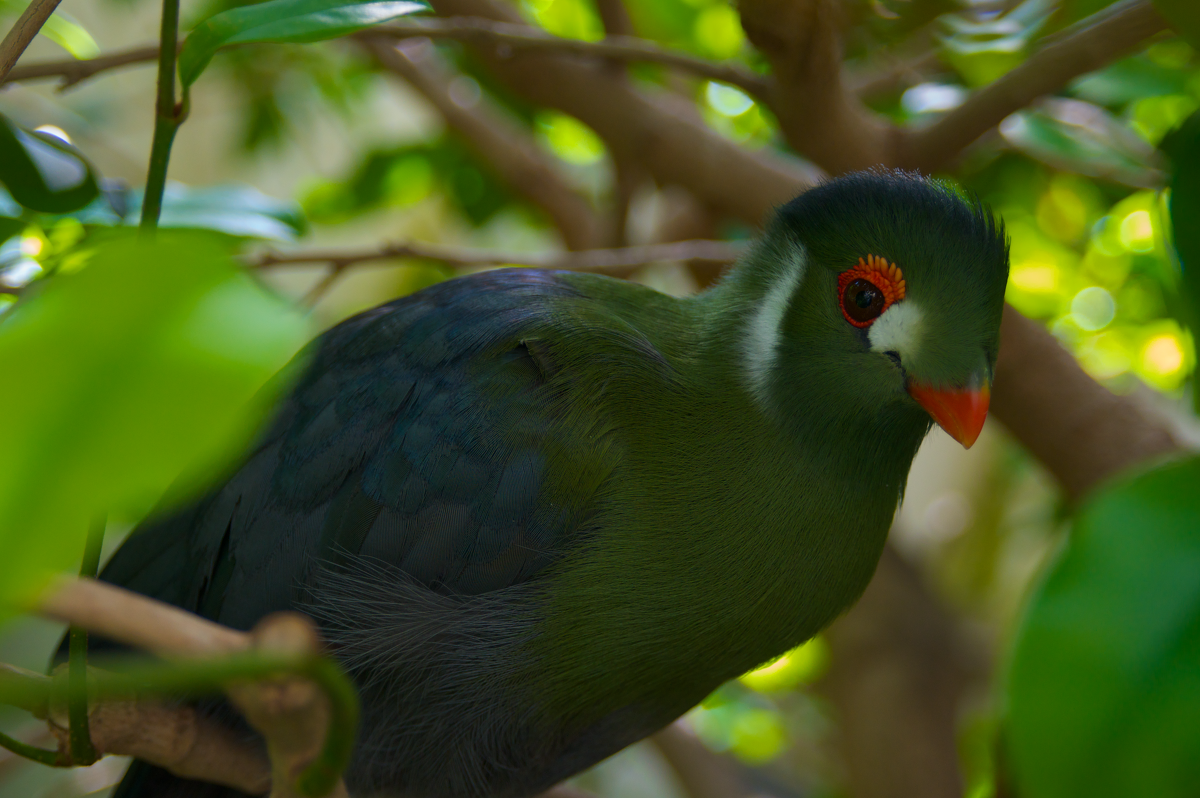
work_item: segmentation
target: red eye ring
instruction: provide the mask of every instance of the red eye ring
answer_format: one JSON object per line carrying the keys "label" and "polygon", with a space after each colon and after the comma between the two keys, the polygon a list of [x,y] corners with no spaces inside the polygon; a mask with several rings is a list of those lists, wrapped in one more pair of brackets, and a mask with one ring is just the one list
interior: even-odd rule
{"label": "red eye ring", "polygon": [[[903,299],[905,295],[905,283],[901,269],[880,256],[869,255],[859,259],[858,265],[840,274],[838,280],[839,306],[845,319],[851,324],[860,328],[867,327],[892,304]],[[867,304],[862,304],[861,300],[848,310],[847,301],[858,300],[860,296],[871,299]],[[869,289],[874,289],[883,298],[881,303],[878,296],[865,297]]]}

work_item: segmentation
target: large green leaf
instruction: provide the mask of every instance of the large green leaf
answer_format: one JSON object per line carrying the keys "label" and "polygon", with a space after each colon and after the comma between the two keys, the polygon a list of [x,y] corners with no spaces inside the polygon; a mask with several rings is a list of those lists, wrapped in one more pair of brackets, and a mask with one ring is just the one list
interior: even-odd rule
{"label": "large green leaf", "polygon": [[258,4],[236,8],[215,15],[200,23],[188,36],[179,56],[179,75],[184,87],[190,86],[204,70],[217,50],[230,44],[276,42],[310,42],[339,37],[397,17],[428,9],[426,3],[413,0],[271,0]]}
{"label": "large green leaf", "polygon": [[194,490],[236,455],[260,419],[271,391],[255,393],[293,354],[308,334],[303,315],[267,292],[233,262],[222,238],[211,233],[160,231],[154,243],[139,242],[129,230],[105,233],[78,270],[50,277],[0,318],[0,417],[6,419],[0,479],[0,618],[41,586],[49,573],[78,563],[88,520],[101,511],[131,520],[145,514],[171,484],[182,495]]}
{"label": "large green leaf", "polygon": [[22,205],[38,212],[63,213],[79,209],[93,200],[98,194],[97,182],[91,166],[78,150],[62,140],[50,135],[24,129],[0,114],[0,183],[4,184],[13,198]]}
{"label": "large green leaf", "polygon": [[1191,459],[1152,470],[1104,490],[1081,511],[1070,542],[1032,598],[1019,631],[1009,677],[1008,743],[1021,797],[1026,798],[1180,798],[1195,796],[1200,777],[1200,496],[1200,459]]}
{"label": "large green leaf", "polygon": [[1193,0],[1154,0],[1154,4],[1160,12],[1183,37],[1194,47],[1200,47],[1200,4]]}

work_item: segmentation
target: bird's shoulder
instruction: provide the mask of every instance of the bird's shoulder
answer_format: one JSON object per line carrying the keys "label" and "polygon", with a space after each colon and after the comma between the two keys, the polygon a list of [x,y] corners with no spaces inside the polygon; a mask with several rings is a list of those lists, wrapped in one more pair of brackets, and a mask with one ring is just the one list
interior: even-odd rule
{"label": "bird's shoulder", "polygon": [[316,564],[336,566],[363,557],[391,565],[432,590],[477,595],[528,580],[556,559],[588,524],[598,491],[622,457],[603,408],[603,361],[609,357],[654,361],[653,346],[619,318],[599,312],[587,289],[551,272],[504,270],[447,282],[359,315],[330,330],[309,347],[301,376],[277,409],[274,423],[233,477],[187,515],[188,562],[197,567],[180,602],[233,626],[248,626],[266,612],[287,607]]}

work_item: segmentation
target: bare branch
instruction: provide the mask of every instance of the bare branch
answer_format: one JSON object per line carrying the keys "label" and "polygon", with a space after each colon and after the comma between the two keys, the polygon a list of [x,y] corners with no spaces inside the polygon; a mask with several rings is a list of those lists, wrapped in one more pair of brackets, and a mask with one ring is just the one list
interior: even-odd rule
{"label": "bare branch", "polygon": [[[640,89],[602,66],[551,52],[513,52],[508,58],[498,56],[492,48],[476,48],[493,75],[531,103],[570,113],[593,129],[606,142],[614,159],[639,163],[661,185],[677,184],[689,188],[700,202],[720,213],[759,226],[773,207],[789,199],[818,180],[821,175],[805,163],[779,154],[748,151],[710,129],[696,115],[693,103],[666,92]],[[489,0],[434,0],[433,5],[441,15],[485,17],[498,22],[519,22],[519,15],[510,5]]]}
{"label": "bare branch", "polygon": [[15,67],[0,81],[0,85],[7,83],[26,81],[55,77],[62,78],[59,89],[65,89],[102,72],[126,66],[137,65],[153,62],[157,59],[159,49],[157,45],[148,45],[90,59],[65,59]]}
{"label": "bare branch", "polygon": [[1114,395],[1093,381],[1048,331],[1006,305],[1001,327],[1001,346],[996,367],[992,399],[992,413],[1052,472],[1072,500],[1077,500],[1107,478],[1143,460],[1163,456],[1181,448],[1164,421],[1149,416],[1131,397]]}
{"label": "bare branch", "polygon": [[415,41],[398,46],[381,38],[369,38],[364,41],[379,63],[409,83],[437,108],[445,120],[501,179],[545,213],[560,232],[569,249],[582,249],[598,245],[604,236],[600,220],[587,201],[567,185],[552,163],[550,157],[539,149],[521,124],[502,106],[485,95],[476,96],[471,102],[456,101],[452,88],[456,74],[446,67],[432,47],[419,47]]}
{"label": "bare branch", "polygon": [[0,45],[0,83],[3,83],[5,78],[33,39],[58,6],[60,0],[32,0],[9,31]]}
{"label": "bare branch", "polygon": [[974,93],[961,105],[925,129],[911,132],[897,142],[895,165],[931,172],[950,161],[968,145],[1008,116],[1043,95],[1056,91],[1076,77],[1099,68],[1125,55],[1146,39],[1169,28],[1150,0],[1124,0],[1100,11],[1048,39],[1023,63],[999,79]]}
{"label": "bare branch", "polygon": [[517,264],[538,268],[598,272],[621,275],[650,263],[661,261],[698,261],[718,263],[731,263],[744,251],[742,246],[732,242],[708,240],[694,240],[620,248],[584,250],[571,252],[533,253],[488,250],[414,242],[391,244],[361,251],[311,250],[289,253],[266,252],[248,261],[251,268],[266,268],[296,264],[327,263],[339,270],[362,262],[408,258],[424,259],[462,268],[507,264]]}
{"label": "bare branch", "polygon": [[246,650],[251,646],[250,637],[245,633],[233,630],[172,606],[91,579],[63,579],[39,605],[39,614],[161,656],[192,656]]}

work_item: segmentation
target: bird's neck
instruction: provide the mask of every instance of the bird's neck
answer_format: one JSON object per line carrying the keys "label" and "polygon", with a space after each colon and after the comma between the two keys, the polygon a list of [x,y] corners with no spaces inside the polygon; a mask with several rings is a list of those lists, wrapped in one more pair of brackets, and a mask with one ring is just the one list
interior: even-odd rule
{"label": "bird's neck", "polygon": [[[711,288],[692,299],[699,336],[695,368],[704,372],[704,380],[715,389],[708,400],[720,404],[726,413],[733,403],[766,434],[784,441],[813,468],[862,480],[883,492],[898,496],[902,491],[912,459],[929,426],[927,417],[902,402],[888,402],[860,395],[841,385],[817,341],[812,342],[812,356],[807,356],[803,343],[798,347],[782,340],[782,323],[791,301],[805,301],[802,292],[807,271],[802,252],[759,249]],[[786,347],[788,354],[785,366],[779,364]]]}

